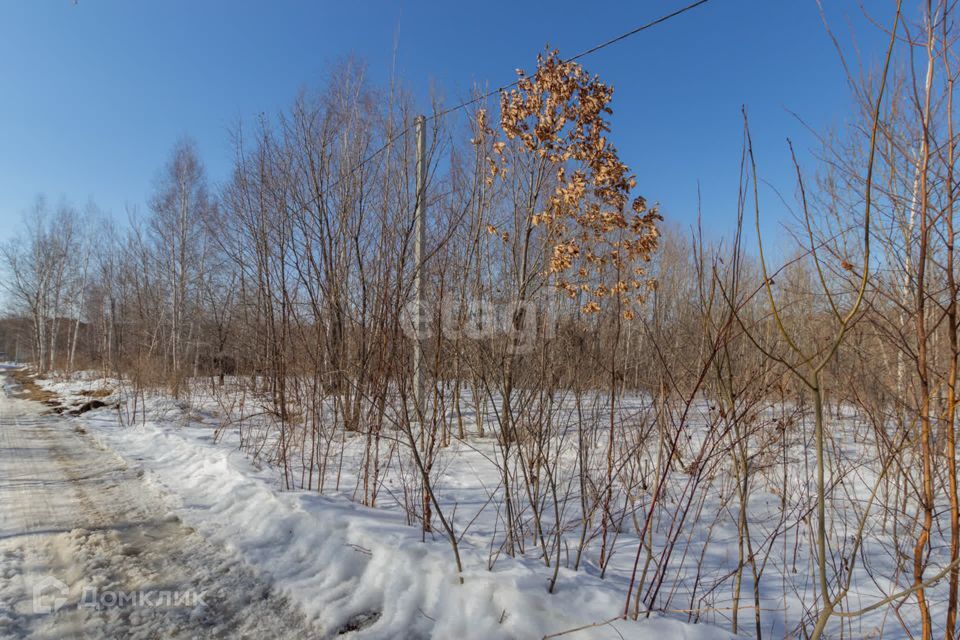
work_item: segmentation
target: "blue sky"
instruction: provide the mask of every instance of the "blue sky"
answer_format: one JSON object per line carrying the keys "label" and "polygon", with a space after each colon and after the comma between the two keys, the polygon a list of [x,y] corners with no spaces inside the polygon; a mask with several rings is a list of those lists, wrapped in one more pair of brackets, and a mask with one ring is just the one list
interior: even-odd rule
{"label": "blue sky", "polygon": [[[509,2],[494,0],[482,3],[397,0],[336,2],[297,0],[168,0],[148,2],[113,0],[0,0],[0,240],[14,234],[24,212],[41,192],[54,203],[64,198],[82,207],[90,198],[122,220],[127,206],[144,208],[153,180],[177,138],[187,134],[195,139],[214,185],[227,177],[232,157],[229,129],[239,120],[276,112],[290,103],[300,87],[319,85],[332,66],[350,53],[365,61],[375,82],[389,79],[396,49],[397,72],[426,107],[431,86],[439,89],[449,104],[467,96],[474,83],[493,87],[512,81],[515,67],[529,68],[546,42],[569,56],[685,4],[690,0]],[[816,143],[790,110],[818,129],[841,126],[849,110],[849,93],[836,54],[824,30],[815,0],[712,0],[700,8],[584,59],[584,66],[615,86],[613,140],[637,176],[642,194],[660,202],[666,218],[683,226],[695,220],[699,180],[706,226],[716,234],[729,230],[734,219],[741,136],[740,105],[749,108],[761,174],[788,195],[794,190],[785,139],[791,136],[805,158]],[[852,34],[866,63],[878,63],[884,42],[853,0],[824,0],[831,23],[852,48]],[[884,17],[888,2],[867,3]],[[778,216],[772,194],[767,195],[772,219]]]}

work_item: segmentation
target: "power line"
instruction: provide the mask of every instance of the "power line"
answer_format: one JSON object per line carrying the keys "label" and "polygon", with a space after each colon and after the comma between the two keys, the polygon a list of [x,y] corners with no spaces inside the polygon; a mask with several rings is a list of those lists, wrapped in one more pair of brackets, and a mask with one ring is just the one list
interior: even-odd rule
{"label": "power line", "polygon": [[708,2],[710,0],[699,0],[668,14],[667,14],[653,21],[632,30],[569,58],[567,62],[574,61],[580,58],[584,57],[643,31],[658,25]]}
{"label": "power line", "polygon": [[[663,23],[705,4],[711,0],[698,0],[683,7],[588,49],[564,60],[564,63],[573,62]],[[392,136],[381,146],[350,169],[345,176],[341,177],[310,201],[313,205],[330,190],[337,186],[344,180],[388,149],[395,142],[410,132],[411,126],[407,125],[398,133]],[[427,121],[433,121],[487,99],[504,91],[517,86],[520,81],[516,80],[508,84],[504,85],[427,117]]]}
{"label": "power line", "polygon": [[[698,0],[673,12],[660,17],[654,20],[593,47],[561,61],[566,63],[575,61],[660,24],[669,20],[708,2],[710,0]],[[438,113],[428,118],[431,120],[439,118],[498,94],[503,91],[517,86],[519,81],[515,81],[497,88],[482,95],[466,101]]]}

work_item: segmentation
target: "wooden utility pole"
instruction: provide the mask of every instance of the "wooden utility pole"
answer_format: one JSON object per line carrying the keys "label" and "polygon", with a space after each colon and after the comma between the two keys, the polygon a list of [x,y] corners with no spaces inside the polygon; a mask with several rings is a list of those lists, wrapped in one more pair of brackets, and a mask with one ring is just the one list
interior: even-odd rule
{"label": "wooden utility pole", "polygon": [[422,339],[424,328],[423,297],[423,256],[425,241],[425,204],[426,188],[425,127],[426,121],[425,116],[420,115],[415,118],[416,142],[416,185],[414,254],[415,264],[414,279],[415,333],[413,357],[414,377],[414,395],[416,412],[424,412],[424,391]]}

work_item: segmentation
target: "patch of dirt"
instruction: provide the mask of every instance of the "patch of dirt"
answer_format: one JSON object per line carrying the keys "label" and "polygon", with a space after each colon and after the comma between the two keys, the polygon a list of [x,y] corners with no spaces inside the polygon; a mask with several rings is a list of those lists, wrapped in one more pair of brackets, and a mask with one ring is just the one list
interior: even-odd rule
{"label": "patch of dirt", "polygon": [[36,382],[37,377],[24,367],[20,369],[10,370],[7,374],[19,387],[16,392],[17,396],[23,398],[40,402],[52,407],[60,405],[58,397],[54,394],[38,386]]}
{"label": "patch of dirt", "polygon": [[70,411],[69,414],[73,416],[78,416],[89,411],[107,406],[107,404],[99,400],[91,400]]}
{"label": "patch of dirt", "polygon": [[378,621],[381,616],[380,611],[369,611],[362,612],[352,617],[337,631],[337,635],[344,635],[362,630],[372,625]]}
{"label": "patch of dirt", "polygon": [[113,394],[113,390],[109,389],[96,389],[92,390],[83,390],[79,392],[79,396],[80,395],[93,398],[103,398],[108,397]]}

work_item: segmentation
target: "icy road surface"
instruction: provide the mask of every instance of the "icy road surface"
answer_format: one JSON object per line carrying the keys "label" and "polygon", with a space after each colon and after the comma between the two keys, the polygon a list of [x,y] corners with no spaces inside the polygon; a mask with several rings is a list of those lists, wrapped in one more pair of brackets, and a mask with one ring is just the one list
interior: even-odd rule
{"label": "icy road surface", "polygon": [[98,448],[92,439],[38,403],[12,397],[0,371],[0,539],[0,638],[143,638],[295,638],[316,636],[301,614],[237,558],[210,543],[169,514],[157,495],[115,454]]}

